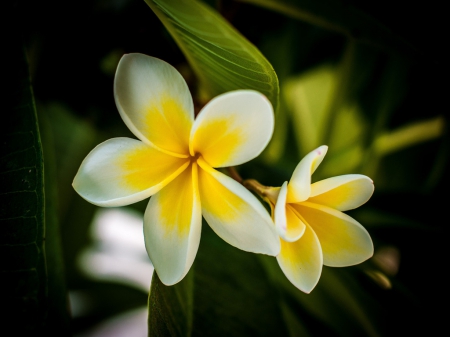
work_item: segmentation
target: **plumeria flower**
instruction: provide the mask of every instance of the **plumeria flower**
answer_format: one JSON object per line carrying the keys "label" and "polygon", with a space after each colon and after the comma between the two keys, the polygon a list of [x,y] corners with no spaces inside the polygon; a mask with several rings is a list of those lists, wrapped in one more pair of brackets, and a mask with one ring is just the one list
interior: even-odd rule
{"label": "plumeria flower", "polygon": [[277,260],[282,270],[286,276],[297,288],[306,293],[311,292],[318,282],[322,271],[322,265],[337,267],[349,266],[361,263],[373,255],[373,245],[370,235],[357,221],[341,212],[356,208],[368,201],[375,189],[372,180],[365,175],[352,174],[333,177],[311,184],[311,176],[322,161],[327,151],[328,146],[321,146],[304,157],[297,166],[290,181],[285,183],[279,188],[267,188],[264,194],[265,198],[272,207],[274,221],[281,240],[281,250]]}
{"label": "plumeria flower", "polygon": [[242,164],[258,156],[270,140],[274,125],[274,116],[271,104],[262,94],[251,90],[239,90],[223,94],[209,101],[195,119],[193,101],[186,83],[182,77],[172,66],[161,60],[141,54],[127,54],[120,59],[115,76],[114,89],[116,105],[125,124],[139,140],[127,138],[113,138],[102,143],[92,150],[84,160],[73,182],[73,187],[84,199],[98,206],[123,206],[151,197],[144,215],[144,236],[147,251],[158,275],[164,284],[171,285],[180,281],[190,269],[198,250],[201,233],[202,215],[214,231],[229,244],[246,251],[271,255],[279,254],[280,243],[270,215],[254,195],[233,179],[214,169]]}

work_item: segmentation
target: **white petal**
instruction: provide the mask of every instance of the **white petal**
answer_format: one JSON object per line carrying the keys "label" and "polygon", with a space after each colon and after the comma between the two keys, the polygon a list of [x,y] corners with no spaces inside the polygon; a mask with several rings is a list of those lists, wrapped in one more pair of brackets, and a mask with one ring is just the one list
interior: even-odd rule
{"label": "white petal", "polygon": [[344,211],[356,208],[367,202],[374,192],[374,185],[372,180],[365,175],[351,174],[334,177],[317,182],[311,185],[311,194],[308,201],[330,207],[342,211]]}
{"label": "white petal", "polygon": [[293,205],[315,232],[319,239],[323,253],[324,265],[335,267],[340,267],[349,266],[361,263],[369,258],[373,255],[373,244],[370,236],[366,229],[355,220],[349,216],[337,210],[324,206],[308,202]]}
{"label": "white petal", "polygon": [[73,187],[84,199],[96,205],[110,207],[127,205],[147,198],[160,190],[186,168],[189,163],[187,159],[178,158],[165,154],[138,140],[127,138],[114,138],[101,143],[89,153],[82,163],[73,181]]}
{"label": "white petal", "polygon": [[277,260],[283,272],[293,285],[305,293],[310,293],[317,284],[321,275],[323,260],[322,252],[320,243],[316,235],[309,225],[307,225],[303,236],[298,240],[294,242],[286,242],[282,240],[280,253],[277,257]]}
{"label": "white petal", "polygon": [[328,147],[324,145],[312,151],[301,160],[294,171],[288,186],[288,191],[287,202],[292,203],[296,202],[300,202],[308,199],[310,195],[311,189],[311,176],[322,161],[327,151]]}
{"label": "white petal", "polygon": [[258,92],[250,90],[237,90],[220,95],[213,99],[201,110],[194,123],[191,133],[191,154],[200,153],[205,161],[212,167],[222,167],[242,164],[258,156],[266,146],[271,138],[274,127],[274,115],[272,106],[266,97]]}
{"label": "white petal", "polygon": [[280,242],[274,225],[267,211],[254,195],[236,181],[225,175],[213,169],[204,161],[200,158],[198,161],[200,167],[199,172],[199,186],[202,208],[202,214],[208,223],[218,236],[230,244],[240,249],[251,252],[272,255],[278,255],[280,248]]}
{"label": "white petal", "polygon": [[303,235],[306,228],[305,224],[302,221],[289,204],[286,204],[287,188],[287,181],[281,187],[275,207],[274,212],[274,221],[278,232],[281,237],[284,241],[291,242],[296,241]]}
{"label": "white petal", "polygon": [[177,70],[167,63],[159,59],[145,55],[136,53],[124,55],[119,62],[115,76],[114,89],[116,104],[122,118],[130,130],[141,140],[173,155],[187,156],[189,151],[189,137],[194,117],[193,101],[186,82]]}
{"label": "white petal", "polygon": [[144,217],[144,233],[146,249],[160,279],[166,285],[172,285],[180,281],[187,273],[192,265],[199,247],[201,232],[201,209],[198,188],[198,172],[196,163],[182,173],[161,191],[152,197],[147,207]]}

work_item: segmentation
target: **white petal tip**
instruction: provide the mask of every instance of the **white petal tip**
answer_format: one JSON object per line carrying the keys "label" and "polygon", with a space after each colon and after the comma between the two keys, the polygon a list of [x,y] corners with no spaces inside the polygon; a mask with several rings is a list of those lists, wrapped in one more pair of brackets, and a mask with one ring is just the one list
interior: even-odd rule
{"label": "white petal tip", "polygon": [[328,149],[328,146],[327,145],[323,145],[319,147],[315,150],[317,154],[317,155],[321,156],[322,154],[323,156],[327,153]]}
{"label": "white petal tip", "polygon": [[172,286],[180,282],[184,277],[184,276],[180,278],[169,278],[165,279],[165,278],[158,275],[158,276],[162,283],[166,286]]}
{"label": "white petal tip", "polygon": [[314,287],[307,288],[303,288],[297,287],[297,289],[298,289],[304,293],[306,294],[310,294],[315,287],[317,285],[312,286]]}
{"label": "white petal tip", "polygon": [[320,271],[320,273],[317,277],[314,283],[304,282],[298,279],[289,277],[285,272],[285,275],[290,282],[298,289],[304,293],[306,294],[310,294],[314,289],[317,285],[320,279],[321,273]]}

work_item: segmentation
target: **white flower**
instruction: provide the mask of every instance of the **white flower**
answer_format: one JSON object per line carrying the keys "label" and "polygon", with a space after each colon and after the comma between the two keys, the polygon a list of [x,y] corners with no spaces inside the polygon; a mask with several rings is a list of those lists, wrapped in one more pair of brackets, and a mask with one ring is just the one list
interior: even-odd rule
{"label": "white flower", "polygon": [[372,180],[366,176],[355,174],[344,175],[330,178],[311,184],[311,176],[323,159],[327,151],[327,146],[321,146],[304,157],[297,166],[289,183],[285,182],[281,188],[270,188],[266,190],[265,197],[272,207],[274,221],[281,239],[281,250],[277,260],[282,270],[287,277],[297,288],[307,293],[311,292],[318,282],[322,271],[322,265],[337,267],[349,266],[361,263],[373,255],[373,244],[369,234],[357,221],[341,212],[356,208],[365,203],[373,195],[374,187]]}
{"label": "white flower", "polygon": [[184,79],[172,66],[161,60],[141,54],[129,54],[122,57],[117,68],[114,86],[116,104],[123,121],[139,140],[127,138],[113,138],[97,146],[83,161],[73,183],[75,190],[85,199],[94,204],[107,207],[128,205],[152,196],[144,216],[144,234],[147,251],[158,275],[164,284],[171,285],[180,281],[190,269],[198,249],[201,231],[202,215],[211,227],[220,237],[233,246],[251,252],[275,255],[279,253],[280,243],[269,214],[253,195],[239,183],[213,168],[232,166],[244,163],[258,156],[268,143],[273,133],[274,117],[271,104],[261,93],[249,90],[239,90],[220,95],[209,102],[194,120],[193,101]]}

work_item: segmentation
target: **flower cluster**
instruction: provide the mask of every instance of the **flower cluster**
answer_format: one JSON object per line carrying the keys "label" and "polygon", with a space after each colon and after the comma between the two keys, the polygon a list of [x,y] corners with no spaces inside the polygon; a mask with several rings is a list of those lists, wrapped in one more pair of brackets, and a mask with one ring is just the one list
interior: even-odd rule
{"label": "flower cluster", "polygon": [[127,54],[122,57],[117,68],[114,85],[115,101],[122,119],[138,140],[123,137],[110,139],[94,148],[83,161],[74,179],[73,188],[86,200],[96,205],[110,207],[127,205],[151,197],[144,215],[144,235],[147,252],[161,281],[168,286],[180,281],[190,269],[198,250],[201,233],[202,216],[217,235],[230,244],[245,251],[276,256],[282,270],[293,284],[303,291],[310,292],[318,282],[323,264],[330,266],[346,266],[362,262],[373,254],[371,238],[361,225],[341,211],[357,207],[369,199],[373,191],[372,180],[362,175],[347,175],[324,180],[311,185],[310,177],[325,155],[327,147],[323,146],[307,155],[298,165],[290,182],[279,188],[266,188],[264,196],[272,208],[272,218],[254,195],[240,183],[215,169],[242,164],[258,156],[267,145],[273,133],[274,117],[272,106],[265,96],[253,90],[239,90],[223,94],[209,101],[195,118],[193,101],[186,83],[182,77],[172,66],[161,60],[141,54]]}

